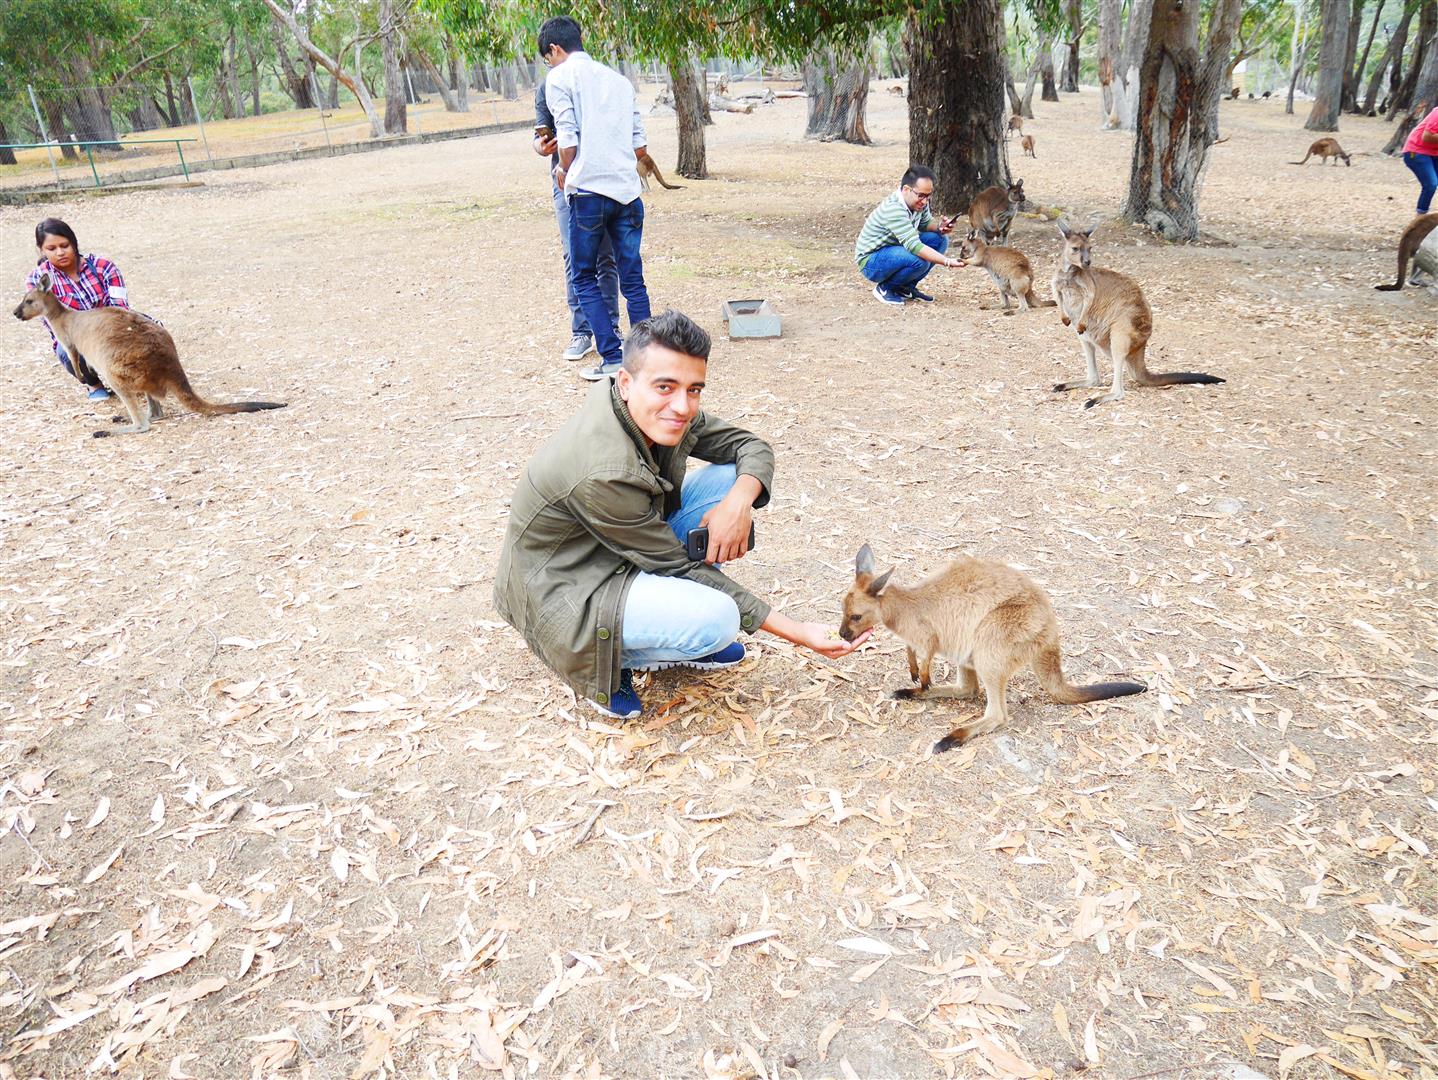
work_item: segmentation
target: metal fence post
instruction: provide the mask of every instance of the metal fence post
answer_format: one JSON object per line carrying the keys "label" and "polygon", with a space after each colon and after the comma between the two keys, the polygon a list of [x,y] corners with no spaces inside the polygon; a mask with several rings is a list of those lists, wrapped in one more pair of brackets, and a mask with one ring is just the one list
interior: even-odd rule
{"label": "metal fence post", "polygon": [[198,99],[193,87],[192,81],[188,75],[185,81],[190,93],[193,107],[201,138],[205,146],[208,159],[213,162],[213,156],[206,135],[203,122],[198,103]]}
{"label": "metal fence post", "polygon": [[33,85],[27,84],[32,107],[38,123],[42,138],[47,145],[47,151],[55,180],[59,182],[59,176],[58,167],[56,163],[53,149],[49,144],[51,140],[46,128],[37,103]]}

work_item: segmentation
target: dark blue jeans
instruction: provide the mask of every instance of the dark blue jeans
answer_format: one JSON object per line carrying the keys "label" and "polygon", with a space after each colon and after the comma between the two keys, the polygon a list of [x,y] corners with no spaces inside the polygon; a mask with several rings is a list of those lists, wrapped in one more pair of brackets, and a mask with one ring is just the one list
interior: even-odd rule
{"label": "dark blue jeans", "polygon": [[[890,245],[875,251],[869,258],[861,272],[867,279],[890,290],[903,290],[913,287],[926,276],[935,265],[917,257],[900,245]],[[923,232],[919,235],[923,244],[943,255],[949,247],[948,237],[936,232]]]}
{"label": "dark blue jeans", "polygon": [[[580,305],[575,291],[570,243],[570,214],[567,196],[551,183],[553,201],[561,237],[566,277],[566,300],[572,315],[571,334],[592,334],[588,321]],[[597,262],[598,281],[612,325],[617,326],[619,321],[618,296],[618,283],[615,262],[609,241],[606,235],[601,242]]]}
{"label": "dark blue jeans", "polygon": [[611,326],[598,278],[598,260],[602,240],[607,236],[611,244],[617,268],[620,291],[624,297],[631,327],[651,315],[650,303],[643,276],[641,253],[644,209],[640,198],[624,205],[604,195],[578,192],[570,197],[570,242],[575,292],[591,329],[603,364],[618,364],[622,358],[622,344]]}
{"label": "dark blue jeans", "polygon": [[1421,187],[1416,213],[1421,214],[1428,213],[1435,193],[1438,188],[1438,158],[1432,155],[1413,152],[1408,152],[1403,155],[1403,161],[1418,179]]}

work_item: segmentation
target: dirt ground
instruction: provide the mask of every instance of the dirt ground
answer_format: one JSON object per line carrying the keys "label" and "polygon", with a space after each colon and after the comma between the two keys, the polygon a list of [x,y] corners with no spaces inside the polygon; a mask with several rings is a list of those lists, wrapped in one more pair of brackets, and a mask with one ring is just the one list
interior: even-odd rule
{"label": "dirt ground", "polygon": [[[519,133],[205,177],[201,190],[126,193],[49,207],[125,270],[134,304],[165,322],[202,394],[288,400],[280,413],[163,420],[147,435],[94,442],[112,407],[90,405],[48,357],[42,328],[1,325],[0,607],[0,1077],[600,1076],[1270,1078],[1438,1077],[1438,897],[1431,849],[1438,844],[1434,298],[1418,290],[1378,294],[1417,192],[1401,163],[1380,156],[1384,122],[1343,118],[1353,168],[1291,167],[1310,139],[1277,103],[1226,102],[1203,200],[1207,244],[1173,248],[1111,223],[1096,234],[1096,259],[1141,281],[1156,315],[1150,367],[1215,372],[1225,385],[1141,390],[1096,410],[1049,387],[1083,373],[1077,342],[1050,308],[1005,318],[982,271],[935,271],[933,305],[883,308],[851,266],[853,235],[906,164],[905,103],[878,86],[870,100],[874,148],[804,143],[802,100],[717,118],[709,133],[710,180],[647,196],[646,270],[654,303],[688,310],[717,335],[705,405],[772,440],[779,471],[756,551],[731,573],[796,616],[833,620],[862,541],[908,582],[962,550],[1024,566],[1053,594],[1074,680],[1128,672],[1150,693],[1088,708],[1056,705],[1019,676],[1008,729],[936,758],[931,744],[973,706],[888,700],[908,676],[892,637],[832,664],[761,635],[741,668],[701,678],[666,672],[641,687],[649,711],[629,728],[602,722],[536,663],[493,611],[489,591],[511,491],[530,452],[580,404],[585,387],[558,354],[568,338],[559,250],[542,166]],[[1015,162],[1035,203],[1113,218],[1127,184],[1129,136],[1097,133],[1093,93],[1038,106],[1036,161]],[[784,314],[782,340],[729,343],[716,316],[722,300],[760,296]],[[17,301],[39,208],[0,209],[1,267]],[[1053,225],[1023,217],[1013,233],[1047,285],[1059,243]],[[659,162],[674,161],[673,119],[651,120]]]}

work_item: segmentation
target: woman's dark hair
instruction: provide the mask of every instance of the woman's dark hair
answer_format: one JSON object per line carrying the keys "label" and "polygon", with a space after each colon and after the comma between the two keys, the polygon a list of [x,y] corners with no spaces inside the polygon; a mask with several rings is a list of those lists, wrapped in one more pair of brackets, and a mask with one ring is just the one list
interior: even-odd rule
{"label": "woman's dark hair", "polygon": [[583,51],[581,29],[577,21],[567,16],[549,18],[542,24],[538,36],[539,55],[545,56],[553,46],[557,45],[567,53]]}
{"label": "woman's dark hair", "polygon": [[644,352],[652,343],[682,354],[708,361],[711,347],[711,336],[687,316],[673,309],[669,309],[637,324],[631,330],[623,347],[623,364],[634,375],[642,368]]}
{"label": "woman's dark hair", "polygon": [[[37,225],[35,231],[36,244],[37,248],[42,247],[47,236],[58,236],[66,238],[70,243],[75,253],[76,259],[80,259],[80,250],[77,238],[72,228],[63,220],[56,218],[46,218]],[[44,261],[43,256],[40,261]]]}

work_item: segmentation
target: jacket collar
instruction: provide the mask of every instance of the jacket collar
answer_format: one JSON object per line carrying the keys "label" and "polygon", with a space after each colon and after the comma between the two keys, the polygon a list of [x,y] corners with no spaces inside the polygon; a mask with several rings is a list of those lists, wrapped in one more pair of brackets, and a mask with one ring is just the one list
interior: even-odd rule
{"label": "jacket collar", "polygon": [[645,464],[658,476],[660,471],[653,449],[628,410],[627,404],[619,394],[616,382],[610,381],[610,398],[612,409],[622,428],[634,444]]}

